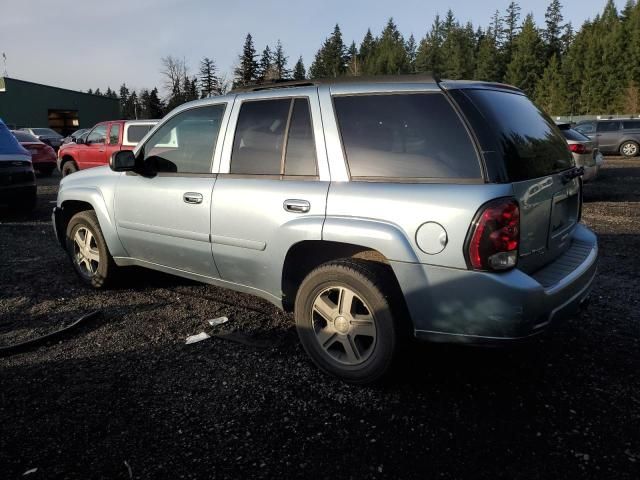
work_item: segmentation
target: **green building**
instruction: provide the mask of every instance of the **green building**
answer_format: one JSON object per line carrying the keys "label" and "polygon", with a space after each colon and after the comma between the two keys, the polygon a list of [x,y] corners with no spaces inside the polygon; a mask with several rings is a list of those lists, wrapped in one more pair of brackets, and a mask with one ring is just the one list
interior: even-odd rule
{"label": "green building", "polygon": [[0,77],[0,117],[10,128],[33,127],[49,127],[64,135],[68,134],[80,128],[88,128],[101,121],[120,119],[119,100],[91,94],[4,77]]}

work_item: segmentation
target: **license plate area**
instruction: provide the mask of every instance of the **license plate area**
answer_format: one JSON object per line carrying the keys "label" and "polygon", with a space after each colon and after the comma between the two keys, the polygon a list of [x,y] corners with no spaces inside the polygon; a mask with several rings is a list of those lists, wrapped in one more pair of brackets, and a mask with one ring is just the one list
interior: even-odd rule
{"label": "license plate area", "polygon": [[552,207],[549,231],[549,250],[556,253],[569,247],[569,241],[570,235],[578,220],[580,196],[579,191],[580,188],[578,179],[572,179],[561,190],[554,194],[552,201]]}

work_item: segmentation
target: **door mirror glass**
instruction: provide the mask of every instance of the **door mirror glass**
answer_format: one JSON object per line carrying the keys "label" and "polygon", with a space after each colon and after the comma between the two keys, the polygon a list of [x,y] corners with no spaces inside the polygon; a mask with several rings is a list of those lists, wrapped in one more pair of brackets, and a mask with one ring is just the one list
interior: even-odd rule
{"label": "door mirror glass", "polygon": [[84,138],[81,136],[82,137],[78,137],[74,140],[76,144],[84,144],[85,142]]}
{"label": "door mirror glass", "polygon": [[136,160],[135,156],[131,150],[121,150],[113,153],[110,159],[109,164],[110,168],[114,171],[118,172],[129,171],[134,171],[136,167]]}

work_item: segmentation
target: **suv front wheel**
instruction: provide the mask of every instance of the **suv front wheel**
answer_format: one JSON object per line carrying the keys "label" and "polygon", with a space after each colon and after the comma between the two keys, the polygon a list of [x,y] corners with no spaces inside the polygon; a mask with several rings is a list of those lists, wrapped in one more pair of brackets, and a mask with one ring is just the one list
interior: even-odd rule
{"label": "suv front wheel", "polygon": [[623,143],[620,148],[620,152],[623,156],[628,157],[634,157],[638,155],[640,149],[638,144],[636,142],[630,141],[626,141],[628,142]]}
{"label": "suv front wheel", "polygon": [[323,264],[312,271],[304,280],[299,288],[295,303],[295,317],[297,330],[304,349],[318,367],[327,372],[348,382],[364,384],[375,382],[388,372],[398,348],[400,337],[400,328],[393,314],[395,291],[393,278],[386,265],[373,262],[347,259]]}
{"label": "suv front wheel", "polygon": [[69,221],[66,232],[66,249],[76,272],[84,283],[96,289],[102,288],[112,281],[118,268],[109,252],[97,218],[95,212],[91,210],[76,213]]}

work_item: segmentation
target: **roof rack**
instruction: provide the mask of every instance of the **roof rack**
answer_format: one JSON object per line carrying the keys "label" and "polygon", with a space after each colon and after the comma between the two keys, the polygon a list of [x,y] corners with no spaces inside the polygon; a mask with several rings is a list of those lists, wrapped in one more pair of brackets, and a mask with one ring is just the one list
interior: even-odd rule
{"label": "roof rack", "polygon": [[344,76],[332,78],[324,78],[305,80],[276,80],[269,82],[252,84],[236,88],[230,91],[230,93],[248,92],[275,89],[337,84],[353,83],[438,83],[440,79],[431,74],[423,74],[393,75],[357,76]]}

